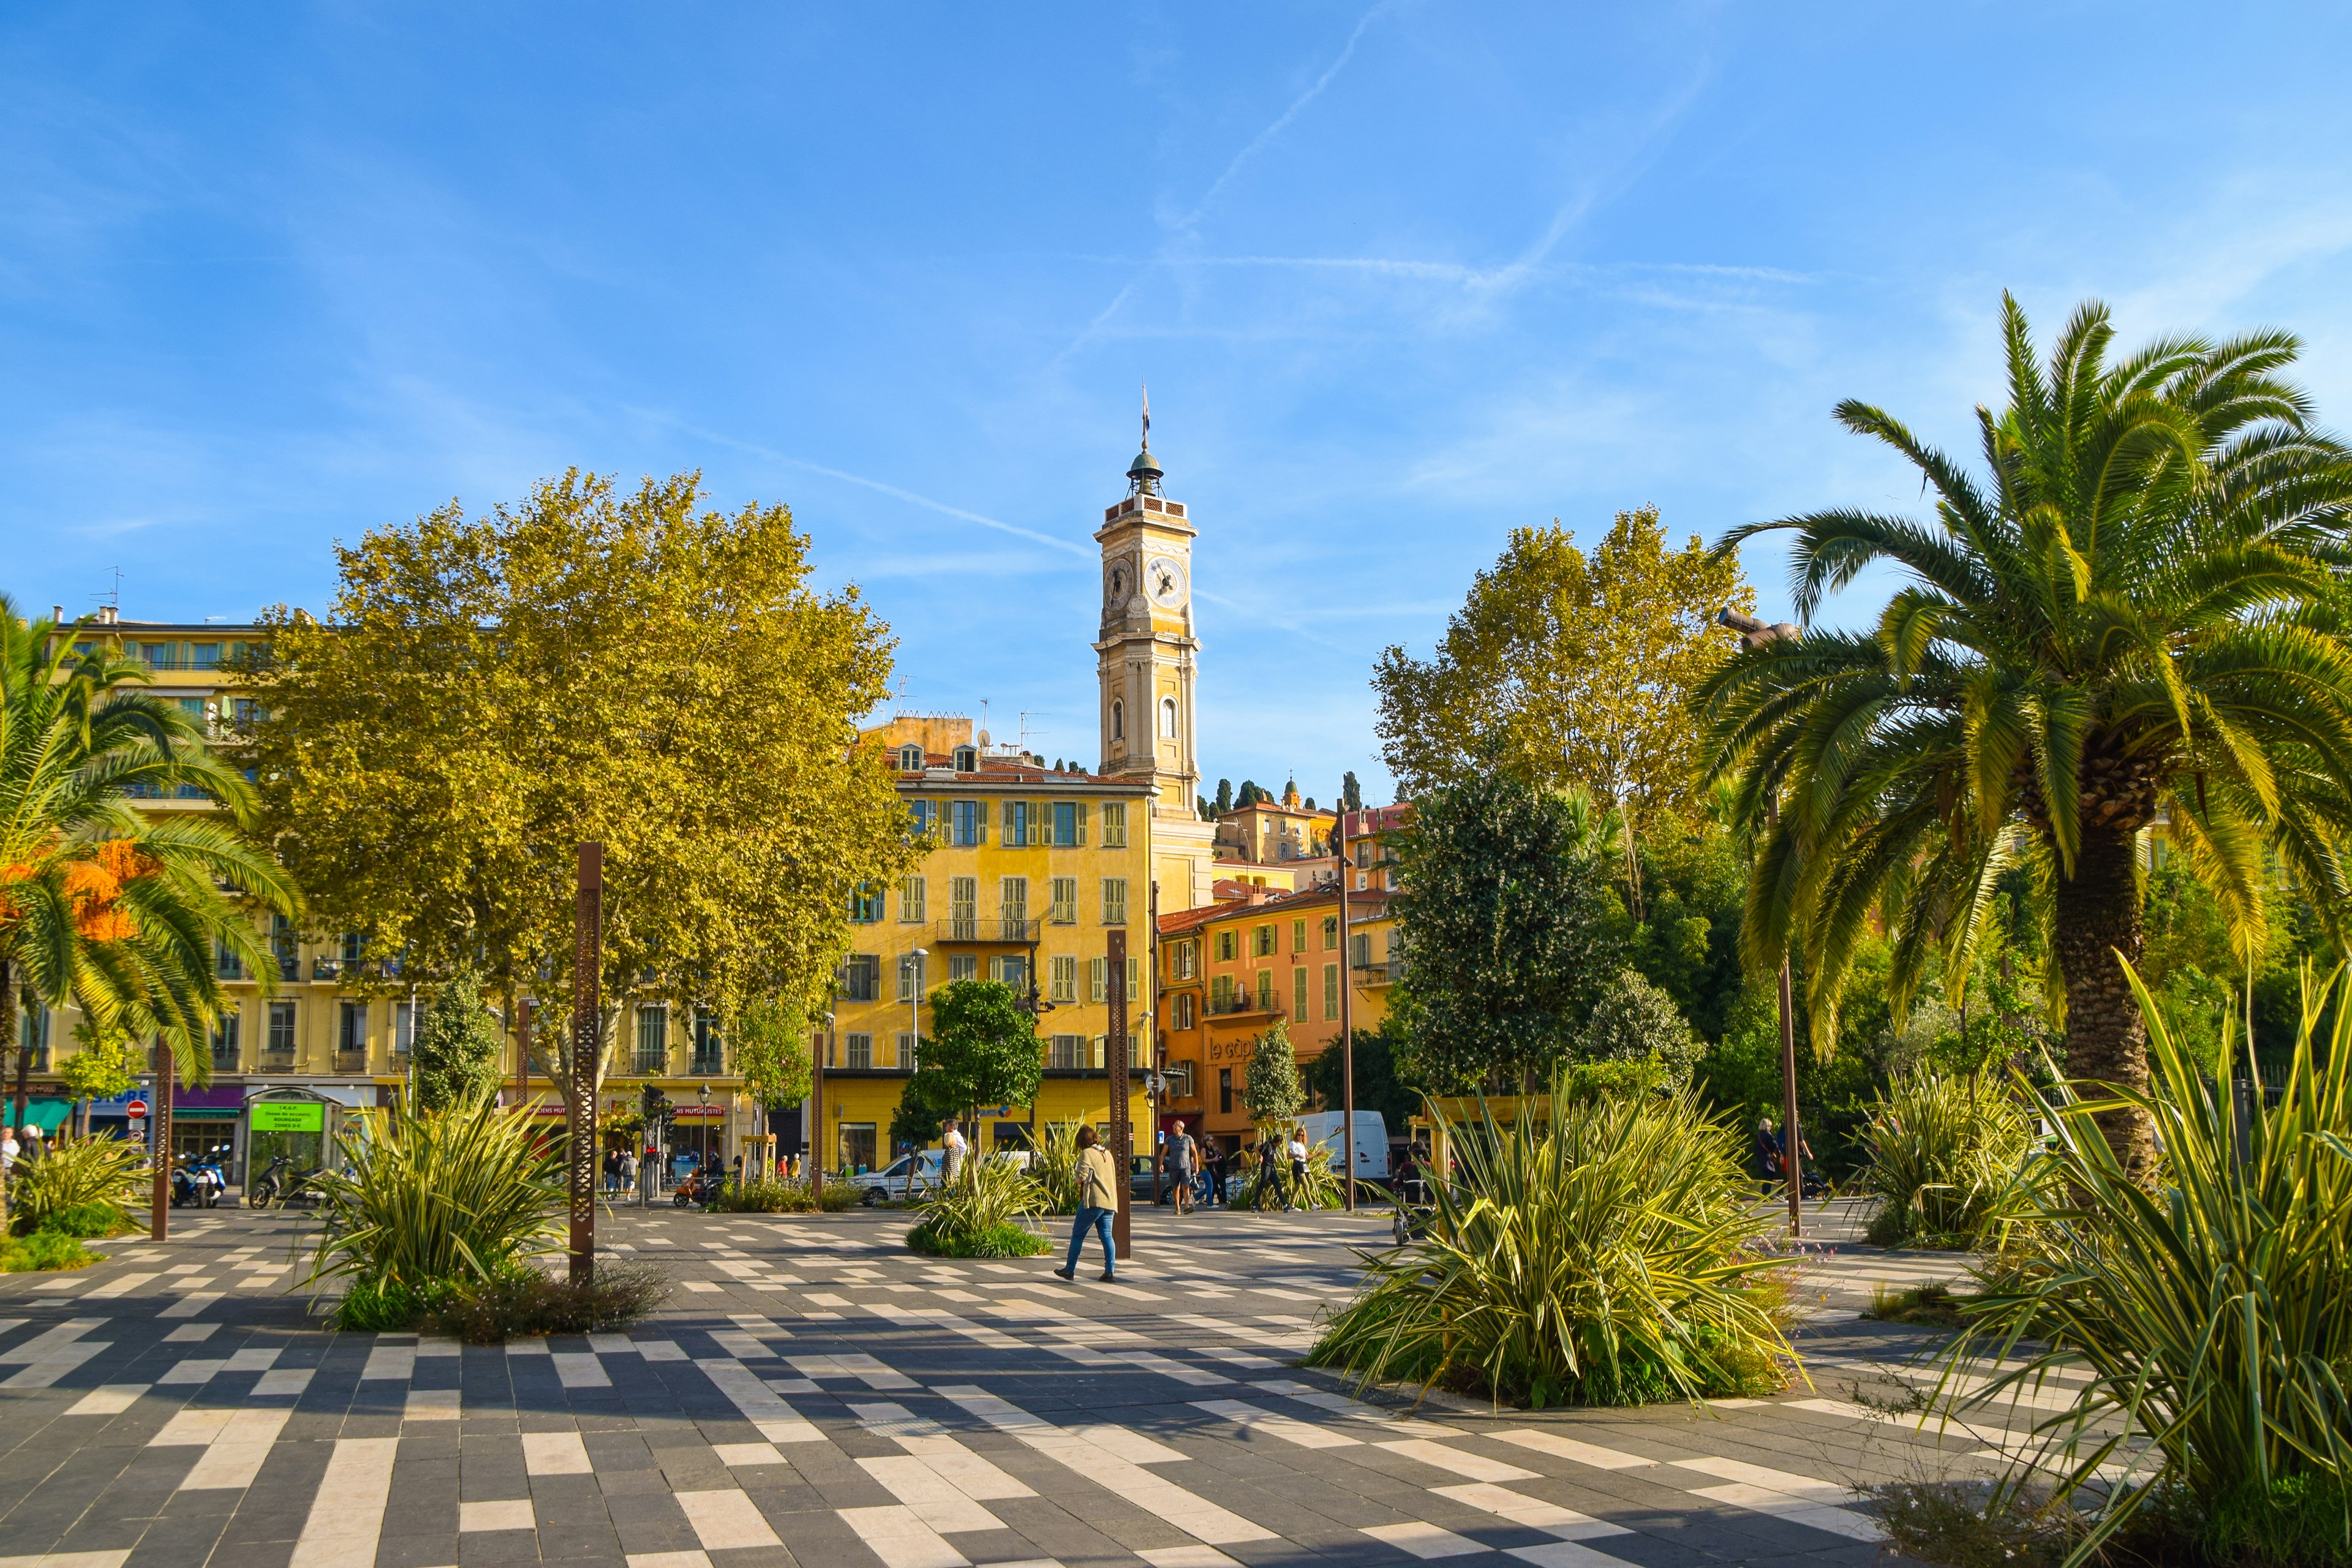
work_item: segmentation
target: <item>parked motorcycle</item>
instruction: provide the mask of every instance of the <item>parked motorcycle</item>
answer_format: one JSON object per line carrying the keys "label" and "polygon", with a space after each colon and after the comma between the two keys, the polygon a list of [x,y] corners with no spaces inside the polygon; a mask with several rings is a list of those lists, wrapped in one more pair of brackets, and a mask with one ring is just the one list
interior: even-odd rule
{"label": "parked motorcycle", "polygon": [[172,1206],[215,1207],[226,1186],[225,1175],[219,1162],[220,1150],[216,1149],[184,1162],[172,1172]]}
{"label": "parked motorcycle", "polygon": [[693,1204],[707,1209],[718,1202],[721,1185],[720,1178],[709,1172],[698,1171],[691,1174],[675,1190],[673,1201],[676,1207],[684,1208]]}
{"label": "parked motorcycle", "polygon": [[282,1153],[275,1157],[264,1172],[248,1188],[247,1206],[257,1209],[293,1206],[298,1204],[317,1204],[324,1196],[316,1184],[316,1179],[323,1173],[323,1166],[298,1172],[290,1171],[291,1157]]}

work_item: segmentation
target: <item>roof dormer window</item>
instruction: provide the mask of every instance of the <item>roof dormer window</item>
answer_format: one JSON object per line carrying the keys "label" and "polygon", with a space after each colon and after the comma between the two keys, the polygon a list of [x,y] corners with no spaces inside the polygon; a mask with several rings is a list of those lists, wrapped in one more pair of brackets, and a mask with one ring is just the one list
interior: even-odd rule
{"label": "roof dormer window", "polygon": [[920,745],[909,744],[901,748],[898,756],[898,767],[901,772],[922,772],[925,766],[925,754]]}
{"label": "roof dormer window", "polygon": [[973,773],[979,771],[979,755],[976,748],[968,745],[956,748],[953,752],[953,769],[959,773]]}

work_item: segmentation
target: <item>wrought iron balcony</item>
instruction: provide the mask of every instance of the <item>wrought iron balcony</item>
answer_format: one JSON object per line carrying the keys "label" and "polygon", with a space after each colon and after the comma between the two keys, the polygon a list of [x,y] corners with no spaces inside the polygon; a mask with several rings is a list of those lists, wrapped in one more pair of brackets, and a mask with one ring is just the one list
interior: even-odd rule
{"label": "wrought iron balcony", "polygon": [[933,942],[940,943],[1034,944],[1038,942],[1042,922],[1038,920],[994,915],[941,921],[935,925]]}
{"label": "wrought iron balcony", "polygon": [[1392,957],[1385,960],[1352,965],[1355,984],[1360,987],[1370,988],[1389,986],[1401,978],[1404,970],[1403,959]]}
{"label": "wrought iron balcony", "polygon": [[1210,1016],[1225,1016],[1255,1013],[1272,1014],[1280,1010],[1272,998],[1261,999],[1246,991],[1222,997],[1213,994],[1206,998],[1202,1011]]}

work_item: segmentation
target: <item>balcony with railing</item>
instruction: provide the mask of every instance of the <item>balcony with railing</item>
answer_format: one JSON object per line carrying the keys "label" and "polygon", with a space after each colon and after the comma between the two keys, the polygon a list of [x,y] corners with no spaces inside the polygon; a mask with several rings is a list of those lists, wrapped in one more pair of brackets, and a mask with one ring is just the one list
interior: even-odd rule
{"label": "balcony with railing", "polygon": [[1378,988],[1392,984],[1401,978],[1404,971],[1403,958],[1392,956],[1385,960],[1357,963],[1352,966],[1355,984],[1363,988]]}
{"label": "balcony with railing", "polygon": [[365,1050],[337,1049],[334,1059],[334,1071],[344,1074],[362,1074],[368,1071],[368,1055]]}
{"label": "balcony with railing", "polygon": [[294,1070],[296,1062],[296,1051],[292,1046],[272,1047],[265,1045],[258,1052],[257,1064],[258,1070],[282,1072]]}
{"label": "balcony with railing", "polygon": [[935,923],[933,942],[941,943],[1033,944],[1039,941],[1042,922],[1034,919],[989,915],[942,921]]}
{"label": "balcony with railing", "polygon": [[667,1053],[666,1049],[656,1047],[649,1048],[641,1045],[635,1050],[632,1058],[631,1072],[635,1076],[649,1077],[666,1076],[667,1072]]}
{"label": "balcony with railing", "polygon": [[1271,996],[1262,999],[1247,991],[1238,991],[1227,995],[1220,996],[1213,994],[1205,999],[1202,1011],[1210,1016],[1234,1016],[1255,1013],[1272,1014],[1279,1010]]}

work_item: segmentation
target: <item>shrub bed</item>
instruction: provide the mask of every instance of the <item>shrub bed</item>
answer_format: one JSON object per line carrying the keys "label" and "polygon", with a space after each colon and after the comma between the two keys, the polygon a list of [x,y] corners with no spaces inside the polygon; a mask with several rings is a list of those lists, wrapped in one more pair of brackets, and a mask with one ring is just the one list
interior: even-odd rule
{"label": "shrub bed", "polygon": [[1991,1070],[1962,1075],[1923,1070],[1897,1078],[1873,1108],[1863,1141],[1869,1161],[1864,1180],[1885,1200],[1867,1234],[1874,1245],[1969,1250],[1987,1244],[1996,1231],[2001,1211],[2033,1148],[2033,1130],[2026,1110],[2001,1076]]}
{"label": "shrub bed", "polygon": [[415,1286],[357,1282],[337,1308],[335,1327],[356,1331],[421,1331],[446,1335],[478,1343],[496,1343],[513,1338],[601,1331],[636,1322],[659,1306],[672,1289],[666,1274],[648,1264],[600,1262],[592,1281],[582,1287],[529,1266],[485,1282],[434,1279]]}
{"label": "shrub bed", "polygon": [[89,1252],[78,1237],[50,1230],[40,1230],[22,1237],[0,1237],[0,1272],[76,1270],[103,1260],[103,1255]]}
{"label": "shrub bed", "polygon": [[[92,1137],[62,1141],[37,1159],[18,1162],[13,1168],[8,1194],[11,1230],[19,1237],[42,1229],[84,1237],[107,1235],[131,1228],[135,1225],[134,1208],[147,1182],[140,1169],[144,1149],[118,1138]],[[54,1217],[69,1215],[74,1218],[52,1224]]]}
{"label": "shrub bed", "polygon": [[713,1207],[724,1212],[783,1214],[845,1211],[856,1204],[857,1195],[852,1186],[841,1179],[827,1182],[817,1191],[807,1178],[767,1177],[725,1185]]}
{"label": "shrub bed", "polygon": [[906,1238],[909,1249],[925,1255],[946,1258],[1012,1258],[1043,1256],[1053,1250],[1049,1239],[1013,1222],[1000,1223],[976,1230],[948,1230],[928,1219],[909,1229]]}

